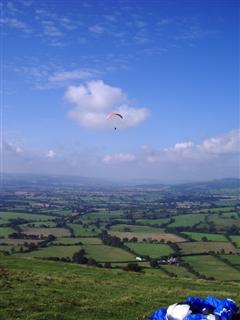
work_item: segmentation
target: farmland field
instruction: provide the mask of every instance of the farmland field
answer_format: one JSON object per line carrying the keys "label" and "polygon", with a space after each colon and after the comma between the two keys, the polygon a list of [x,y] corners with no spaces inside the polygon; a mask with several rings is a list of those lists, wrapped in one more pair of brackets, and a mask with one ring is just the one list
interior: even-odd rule
{"label": "farmland field", "polygon": [[162,244],[144,243],[126,243],[127,246],[134,251],[137,255],[144,256],[148,256],[151,258],[158,258],[162,256],[167,256],[173,253],[174,252],[171,247],[170,247],[166,244]]}
{"label": "farmland field", "polygon": [[236,243],[237,247],[239,247],[240,249],[240,235],[238,236],[232,236],[230,237],[233,242]]}
{"label": "farmland field", "polygon": [[232,264],[238,268],[240,269],[240,255],[221,255],[222,258],[226,259]]}
{"label": "farmland field", "polygon": [[41,235],[45,236],[52,235],[56,237],[70,236],[70,233],[68,229],[60,228],[28,228],[24,230],[24,233],[28,235]]}
{"label": "farmland field", "polygon": [[22,256],[29,257],[37,257],[41,258],[56,257],[62,258],[63,257],[67,257],[72,258],[73,254],[81,249],[81,246],[77,245],[73,245],[71,246],[51,246],[44,248],[21,254]]}
{"label": "farmland field", "polygon": [[169,223],[169,227],[178,227],[183,226],[185,227],[190,226],[190,227],[201,222],[204,222],[204,219],[205,215],[201,214],[185,214],[187,215],[182,215],[174,216],[174,220],[176,221],[170,224]]}
{"label": "farmland field", "polygon": [[149,226],[144,226],[132,225],[118,224],[120,225],[115,225],[111,227],[111,231],[126,232],[133,232],[140,233],[142,232],[146,233],[162,231],[160,228],[151,227]]}
{"label": "farmland field", "polygon": [[122,232],[112,231],[109,233],[123,239],[124,238],[133,239],[131,238],[135,237],[140,241],[142,241],[144,239],[152,239],[160,241],[163,240],[167,242],[167,241],[176,242],[183,242],[187,240],[178,236],[173,234],[161,232]]}
{"label": "farmland field", "polygon": [[68,225],[73,231],[75,236],[80,237],[90,236],[94,236],[98,234],[101,230],[95,227],[96,226],[91,226],[84,228],[83,225],[78,224],[74,224],[70,223]]}
{"label": "farmland field", "polygon": [[13,229],[9,227],[0,227],[0,237],[8,237],[8,235],[14,232],[14,229]]}
{"label": "farmland field", "polygon": [[95,259],[97,261],[108,262],[129,261],[135,261],[135,255],[132,254],[126,251],[119,248],[112,247],[104,245],[96,245],[90,244],[92,245],[85,245],[84,248],[88,257]]}
{"label": "farmland field", "polygon": [[56,219],[56,217],[49,215],[38,214],[26,213],[9,212],[11,211],[7,212],[0,212],[0,218],[4,220],[16,219],[19,218],[28,220],[33,221],[43,221],[52,220]]}
{"label": "farmland field", "polygon": [[183,233],[189,236],[194,240],[197,241],[201,241],[203,237],[207,239],[207,241],[226,241],[226,237],[222,234],[215,234],[195,232],[185,232]]}
{"label": "farmland field", "polygon": [[207,253],[211,251],[216,252],[220,252],[223,250],[227,253],[231,252],[236,253],[237,251],[237,249],[229,242],[213,242],[215,241],[208,242],[204,242],[198,241],[200,242],[187,242],[178,244],[180,248],[184,254],[206,253]]}
{"label": "farmland field", "polygon": [[200,256],[190,256],[184,257],[184,260],[191,265],[192,265],[194,269],[202,274],[206,275],[208,277],[213,277],[217,280],[224,281],[229,281],[233,280],[236,281],[240,281],[240,272],[239,272],[233,268],[227,265],[223,262],[212,256],[208,255],[204,255]]}
{"label": "farmland field", "polygon": [[182,266],[170,265],[162,265],[161,268],[162,268],[168,271],[168,272],[172,272],[174,274],[178,277],[181,278],[196,278],[196,276],[189,272],[183,267]]}

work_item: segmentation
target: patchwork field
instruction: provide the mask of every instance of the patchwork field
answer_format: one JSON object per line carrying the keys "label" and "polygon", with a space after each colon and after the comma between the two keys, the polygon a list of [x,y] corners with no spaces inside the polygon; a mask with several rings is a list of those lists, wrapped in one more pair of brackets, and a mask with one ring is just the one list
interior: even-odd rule
{"label": "patchwork field", "polygon": [[240,269],[240,255],[221,255],[222,258],[226,259],[232,264],[236,267]]}
{"label": "patchwork field", "polygon": [[240,281],[240,272],[230,266],[226,265],[225,263],[214,257],[209,255],[203,255],[201,256],[188,256],[184,257],[184,261],[188,263],[193,266],[193,268],[201,274],[203,274],[207,276],[208,277],[213,277],[217,280],[224,281]]}
{"label": "patchwork field", "polygon": [[225,253],[229,253],[231,252],[236,253],[237,249],[229,242],[213,242],[215,241],[209,242],[204,242],[198,241],[200,242],[191,242],[179,243],[178,245],[180,248],[183,254],[190,254],[203,253],[207,253],[211,251],[216,252],[221,252],[223,249]]}
{"label": "patchwork field", "polygon": [[9,227],[0,227],[0,237],[4,237],[4,238],[8,237],[8,235],[14,232],[14,229],[13,229]]}
{"label": "patchwork field", "polygon": [[43,221],[52,220],[56,219],[56,217],[49,215],[24,213],[8,212],[0,212],[0,218],[4,220],[8,220],[15,219],[19,218],[28,220],[33,221]]}
{"label": "patchwork field", "polygon": [[20,246],[24,244],[25,243],[32,243],[36,244],[42,242],[41,240],[29,239],[16,239],[6,238],[4,239],[0,239],[0,244],[7,244],[17,246],[19,245]]}
{"label": "patchwork field", "polygon": [[170,265],[162,265],[161,268],[176,275],[177,277],[182,278],[196,278],[196,276],[189,272],[183,267],[182,266]]}
{"label": "patchwork field", "polygon": [[123,232],[111,231],[110,234],[114,235],[122,239],[125,238],[132,239],[133,237],[137,237],[138,241],[141,241],[145,239],[148,240],[150,239],[159,241],[164,240],[165,242],[169,241],[174,242],[183,242],[187,240],[173,234],[161,232]]}
{"label": "patchwork field", "polygon": [[145,226],[134,225],[118,224],[120,225],[115,225],[111,227],[111,231],[128,232],[139,232],[139,233],[143,232],[148,233],[152,233],[162,231],[160,228],[155,227]]}
{"label": "patchwork field", "polygon": [[238,236],[232,236],[230,237],[233,242],[236,243],[237,247],[239,247],[240,249],[240,235]]}
{"label": "patchwork field", "polygon": [[166,244],[161,244],[143,243],[126,243],[127,246],[134,251],[137,255],[144,256],[148,256],[151,258],[158,258],[162,256],[168,256],[174,252],[171,247]]}
{"label": "patchwork field", "polygon": [[68,225],[73,231],[75,236],[80,237],[90,236],[94,236],[100,233],[101,231],[101,230],[94,226],[91,226],[84,228],[83,225],[79,224],[75,224],[69,223]]}
{"label": "patchwork field", "polygon": [[206,238],[208,242],[209,241],[226,241],[226,237],[222,234],[215,234],[205,233],[189,232],[185,232],[183,233],[191,237],[191,239],[195,240],[196,241],[200,241],[203,239],[201,238]]}
{"label": "patchwork field", "polygon": [[182,226],[186,227],[190,227],[201,222],[204,222],[204,219],[205,215],[203,214],[186,214],[182,215],[174,216],[174,220],[176,221],[170,224],[169,223],[169,227],[182,227]]}
{"label": "patchwork field", "polygon": [[170,219],[168,218],[161,218],[159,219],[140,219],[136,220],[136,224],[141,224],[148,225],[152,226],[150,225],[157,225],[161,226],[163,224],[169,223],[170,221]]}
{"label": "patchwork field", "polygon": [[51,246],[44,248],[39,249],[29,252],[21,254],[21,256],[28,257],[48,258],[49,257],[57,257],[61,258],[63,257],[68,258],[66,257],[72,258],[73,254],[81,249],[81,246],[77,245],[74,245],[70,246]]}
{"label": "patchwork field", "polygon": [[224,230],[230,227],[235,226],[239,228],[240,228],[240,219],[227,218],[223,218],[219,216],[216,214],[209,216],[208,219],[209,222],[213,222],[217,229],[220,230]]}
{"label": "patchwork field", "polygon": [[114,247],[112,247],[104,245],[95,245],[91,244],[89,245],[84,245],[84,248],[86,252],[87,256],[92,258],[99,262],[116,262],[123,261],[121,262],[128,261],[135,261],[135,255],[132,254],[122,249]]}
{"label": "patchwork field", "polygon": [[37,235],[41,236],[41,235],[45,236],[52,235],[56,237],[60,237],[69,236],[70,234],[69,230],[64,228],[28,228],[24,230],[24,233],[28,235]]}

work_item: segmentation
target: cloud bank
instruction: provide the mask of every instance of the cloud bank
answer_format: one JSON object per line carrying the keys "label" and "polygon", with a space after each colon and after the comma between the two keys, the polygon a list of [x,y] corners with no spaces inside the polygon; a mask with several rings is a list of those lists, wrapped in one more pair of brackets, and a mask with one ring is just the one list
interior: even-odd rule
{"label": "cloud bank", "polygon": [[[73,86],[69,86],[65,94],[65,99],[73,105],[72,109],[69,113],[70,118],[76,122],[82,127],[98,129],[111,128],[115,126],[119,128],[127,128],[139,125],[141,123],[149,116],[149,112],[147,108],[137,108],[132,106],[126,95],[121,88],[111,86],[106,84],[101,80],[88,81],[85,85]],[[120,121],[120,119],[108,120],[106,118],[109,113],[113,111],[121,113],[124,119]]]}
{"label": "cloud bank", "polygon": [[99,146],[89,148],[84,146],[64,148],[54,148],[43,150],[32,150],[28,149],[20,143],[5,141],[2,146],[3,158],[5,172],[19,172],[69,174],[97,177],[107,177],[110,179],[156,179],[163,182],[171,182],[205,180],[227,177],[240,177],[240,130],[236,129],[221,135],[205,139],[199,143],[194,143],[190,141],[184,142],[178,142],[173,145],[166,148],[154,148],[144,145],[133,152],[133,151],[120,150],[112,153]]}

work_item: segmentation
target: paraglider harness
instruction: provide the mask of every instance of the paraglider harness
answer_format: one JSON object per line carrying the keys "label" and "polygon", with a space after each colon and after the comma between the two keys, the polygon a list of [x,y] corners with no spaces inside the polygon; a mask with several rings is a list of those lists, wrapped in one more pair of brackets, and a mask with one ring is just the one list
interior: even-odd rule
{"label": "paraglider harness", "polygon": [[172,305],[167,308],[162,308],[156,311],[148,320],[235,320],[240,319],[237,314],[238,310],[237,304],[233,300],[229,299],[219,299],[209,296],[204,299],[190,297],[182,302]]}

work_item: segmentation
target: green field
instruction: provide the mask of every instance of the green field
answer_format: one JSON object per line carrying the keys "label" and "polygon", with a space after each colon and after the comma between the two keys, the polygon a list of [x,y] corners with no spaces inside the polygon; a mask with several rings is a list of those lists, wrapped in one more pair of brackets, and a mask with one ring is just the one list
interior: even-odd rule
{"label": "green field", "polygon": [[213,242],[215,241],[209,242],[204,242],[198,241],[200,242],[190,242],[180,243],[178,244],[183,254],[188,254],[203,253],[207,253],[210,251],[217,252],[221,252],[221,250],[224,250],[226,254],[227,253],[231,252],[236,253],[237,251],[237,249],[229,242]]}
{"label": "green field", "polygon": [[235,243],[236,243],[237,247],[239,247],[240,249],[240,235],[238,236],[231,236],[231,240]]}
{"label": "green field", "polygon": [[183,300],[189,296],[197,296],[204,297],[212,295],[222,298],[231,298],[239,304],[240,300],[239,294],[240,288],[240,282],[230,283],[212,282],[182,278],[170,278],[157,270],[148,270],[144,273],[138,274],[117,270],[99,269],[69,264],[32,260],[10,257],[1,257],[0,262],[0,281],[1,285],[0,306],[0,319],[9,320],[17,319],[22,320],[84,320],[88,319],[95,320],[146,320],[157,309]]}
{"label": "green field", "polygon": [[162,256],[168,256],[174,252],[171,247],[166,244],[162,244],[144,243],[126,243],[127,246],[134,251],[137,255],[144,256],[148,256],[151,258],[158,258]]}
{"label": "green field", "polygon": [[16,219],[19,218],[28,220],[33,221],[43,221],[52,220],[56,219],[56,217],[48,215],[24,213],[8,212],[0,212],[0,218],[4,220]]}
{"label": "green field", "polygon": [[[206,275],[208,277],[213,277],[217,280],[224,281],[240,281],[240,272],[236,270],[230,266],[226,265],[225,263],[214,257],[209,255],[203,255],[201,256],[190,256],[184,257],[184,260],[188,263],[193,266],[194,269],[202,274]],[[223,289],[221,289],[221,292],[223,292]]]}
{"label": "green field", "polygon": [[186,214],[182,215],[174,216],[175,222],[174,222],[170,224],[169,223],[169,227],[179,227],[183,226],[186,227],[190,227],[201,222],[204,222],[204,218],[205,216],[204,214],[200,214],[194,213],[192,214]]}
{"label": "green field", "polygon": [[240,228],[240,219],[224,218],[217,215],[219,214],[213,214],[208,217],[208,221],[211,222],[213,222],[217,229],[220,230],[225,230],[230,227],[235,226],[239,228]]}
{"label": "green field", "polygon": [[183,238],[174,234],[167,233],[163,232],[125,232],[111,231],[110,234],[114,235],[122,239],[127,238],[130,240],[131,239],[134,237],[135,237],[139,240],[137,241],[150,240],[157,240],[159,241],[164,240],[166,243],[167,241],[174,242],[183,242],[187,240]]}
{"label": "green field", "polygon": [[161,218],[159,219],[140,219],[136,220],[136,224],[151,225],[149,226],[154,225],[161,225],[169,222],[170,220],[170,218]]}
{"label": "green field", "polygon": [[181,278],[196,278],[196,276],[189,272],[183,267],[182,266],[170,265],[162,265],[161,268],[162,268],[168,271],[168,272],[172,272],[174,274],[178,277]]}
{"label": "green field", "polygon": [[185,232],[183,233],[189,236],[194,240],[197,241],[201,241],[204,236],[207,240],[208,241],[226,241],[226,237],[224,235],[220,234],[201,233],[193,232]]}
{"label": "green field", "polygon": [[232,264],[238,268],[240,269],[240,255],[221,255],[222,258],[226,259]]}
{"label": "green field", "polygon": [[104,245],[98,245],[90,244],[88,245],[84,245],[84,248],[86,252],[87,257],[92,258],[99,262],[116,262],[123,261],[121,262],[128,261],[135,261],[135,255],[132,254],[122,249],[114,247],[112,247]]}
{"label": "green field", "polygon": [[9,234],[13,233],[14,231],[15,233],[15,230],[9,227],[0,227],[0,237],[2,237],[7,238]]}
{"label": "green field", "polygon": [[71,246],[51,246],[44,248],[38,249],[27,253],[21,254],[21,256],[30,257],[37,257],[41,258],[54,257],[60,257],[58,258],[67,257],[72,258],[73,254],[81,249],[81,246],[77,245],[73,245]]}
{"label": "green field", "polygon": [[118,224],[120,225],[115,225],[111,227],[111,231],[126,232],[144,232],[151,233],[162,231],[162,229],[154,227],[146,226],[132,225]]}
{"label": "green field", "polygon": [[90,236],[94,236],[100,233],[102,231],[94,226],[90,226],[86,228],[82,227],[84,226],[80,224],[75,224],[69,223],[68,225],[73,231],[75,236],[80,237]]}
{"label": "green field", "polygon": [[69,230],[64,228],[28,228],[24,230],[24,233],[28,235],[37,235],[41,236],[41,235],[45,236],[52,235],[56,237],[60,237],[69,236],[70,234]]}

